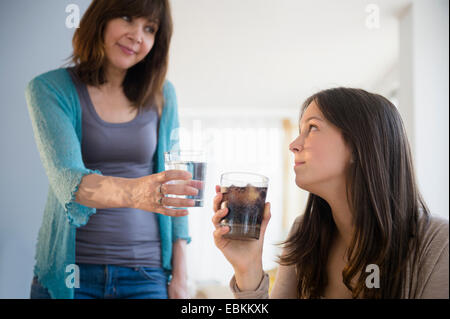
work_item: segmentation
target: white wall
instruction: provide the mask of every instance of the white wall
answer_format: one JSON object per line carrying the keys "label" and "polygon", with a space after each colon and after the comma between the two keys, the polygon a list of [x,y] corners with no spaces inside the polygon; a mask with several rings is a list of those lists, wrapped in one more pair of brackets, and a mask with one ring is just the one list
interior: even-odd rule
{"label": "white wall", "polygon": [[405,122],[412,147],[418,183],[421,191],[432,213],[448,219],[449,213],[449,68],[449,2],[445,0],[417,0],[400,15],[400,53],[399,57],[400,75],[399,109]]}
{"label": "white wall", "polygon": [[221,110],[254,108],[263,112],[267,110],[290,109],[292,118],[297,117],[300,104],[305,98],[319,90],[337,85],[370,88],[397,60],[398,41],[397,19],[390,8],[392,1],[378,0],[380,12],[380,27],[373,29],[367,27],[366,20],[369,14],[365,10],[371,1],[359,0],[332,1],[328,0],[303,1],[297,0],[172,0],[175,27],[171,53],[170,77],[177,85],[181,106],[203,110]]}
{"label": "white wall", "polygon": [[36,241],[39,228],[42,222],[43,211],[47,196],[48,182],[35,143],[24,94],[26,85],[34,76],[61,66],[72,51],[71,41],[73,30],[65,27],[66,15],[65,8],[68,3],[76,3],[84,13],[91,0],[62,1],[56,0],[35,1],[31,0],[18,0],[16,1],[0,1],[0,43],[2,43],[0,65],[0,94],[2,102],[0,109],[0,168],[1,172],[0,191],[0,298],[28,298],[32,279]]}

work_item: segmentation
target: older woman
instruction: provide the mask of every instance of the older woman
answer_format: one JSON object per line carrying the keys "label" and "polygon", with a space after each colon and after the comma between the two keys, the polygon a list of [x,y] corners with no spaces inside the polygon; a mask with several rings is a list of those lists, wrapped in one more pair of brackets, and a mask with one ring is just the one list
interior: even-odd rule
{"label": "older woman", "polygon": [[178,140],[176,133],[178,122],[177,103],[173,85],[165,79],[168,63],[169,46],[172,33],[172,20],[168,1],[93,0],[73,37],[73,66],[50,71],[33,79],[27,87],[26,96],[36,141],[50,184],[43,222],[39,232],[31,298],[187,298],[185,258],[185,245],[189,240],[186,209],[172,209],[165,206],[188,208],[194,205],[192,199],[166,198],[165,194],[196,195],[198,191],[192,183],[170,185],[164,183],[171,180],[191,180],[191,174],[181,171],[164,171],[164,152],[176,147]]}

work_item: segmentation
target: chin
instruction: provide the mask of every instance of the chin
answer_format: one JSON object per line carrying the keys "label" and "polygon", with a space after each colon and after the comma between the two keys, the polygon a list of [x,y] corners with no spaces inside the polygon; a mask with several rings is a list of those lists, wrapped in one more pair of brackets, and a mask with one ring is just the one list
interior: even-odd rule
{"label": "chin", "polygon": [[309,191],[308,186],[308,184],[303,181],[299,180],[299,178],[296,178],[296,182],[295,180],[297,186],[301,189],[306,190],[304,191]]}
{"label": "chin", "polygon": [[316,182],[301,180],[298,178],[296,178],[296,185],[301,189],[315,195],[320,196],[319,194],[321,193],[321,188],[317,182]]}

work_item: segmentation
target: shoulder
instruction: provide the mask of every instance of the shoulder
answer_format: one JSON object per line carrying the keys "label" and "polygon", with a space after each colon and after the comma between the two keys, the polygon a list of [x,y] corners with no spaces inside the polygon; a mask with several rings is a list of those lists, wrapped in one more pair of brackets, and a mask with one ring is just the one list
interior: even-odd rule
{"label": "shoulder", "polygon": [[166,80],[163,87],[163,93],[164,103],[162,113],[162,119],[167,119],[171,122],[173,122],[173,119],[177,117],[178,111],[178,103],[174,85],[170,82],[171,81]]}
{"label": "shoulder", "polygon": [[39,82],[44,82],[49,84],[50,85],[65,84],[69,78],[69,74],[67,69],[65,68],[58,68],[60,69],[55,69],[38,75],[32,79],[29,83]]}
{"label": "shoulder", "polygon": [[421,236],[421,246],[424,251],[430,251],[436,253],[444,247],[447,246],[448,248],[449,236],[449,220],[439,217],[430,216],[428,220],[423,216],[419,219],[419,232]]}
{"label": "shoulder", "polygon": [[443,218],[430,216],[428,220],[422,216],[419,220],[419,235],[420,241],[418,255],[419,253],[420,266],[423,271],[427,269],[432,272],[437,264],[444,262],[448,263],[448,258],[445,262],[442,256],[448,255],[449,245],[449,221]]}
{"label": "shoulder", "polygon": [[66,115],[76,119],[79,108],[79,103],[76,89],[68,70],[64,68],[59,68],[61,69],[52,70],[34,77],[27,85],[25,92],[25,94],[29,107],[33,109],[37,108],[50,110],[54,107],[62,109]]}
{"label": "shoulder", "polygon": [[68,70],[65,68],[61,68],[53,70],[41,74],[33,78],[27,85],[27,91],[39,89],[46,89],[52,91],[57,94],[64,94],[71,91],[73,88],[70,76]]}
{"label": "shoulder", "polygon": [[163,93],[165,98],[175,97],[175,88],[171,81],[167,80],[165,80],[163,87]]}
{"label": "shoulder", "polygon": [[424,218],[419,219],[419,238],[420,240],[418,252],[417,269],[417,281],[416,298],[448,298],[448,282],[449,260],[449,225],[448,220],[436,217],[430,217],[428,221]]}

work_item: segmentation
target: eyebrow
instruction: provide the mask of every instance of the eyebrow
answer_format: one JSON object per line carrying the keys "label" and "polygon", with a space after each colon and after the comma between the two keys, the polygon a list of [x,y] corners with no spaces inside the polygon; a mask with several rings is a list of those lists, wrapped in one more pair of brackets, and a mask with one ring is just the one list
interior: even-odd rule
{"label": "eyebrow", "polygon": [[[308,118],[303,122],[305,123],[313,119],[315,119],[323,122],[323,119],[320,118],[315,116],[312,116]],[[301,125],[298,126],[301,127]]]}
{"label": "eyebrow", "polygon": [[160,22],[160,20],[159,19],[155,17],[151,18],[148,17],[146,18],[149,23],[154,23],[159,24]]}
{"label": "eyebrow", "polygon": [[312,116],[308,118],[308,120],[307,118],[305,122],[307,122],[312,119],[316,119],[320,121],[324,121],[320,118],[315,116]]}

